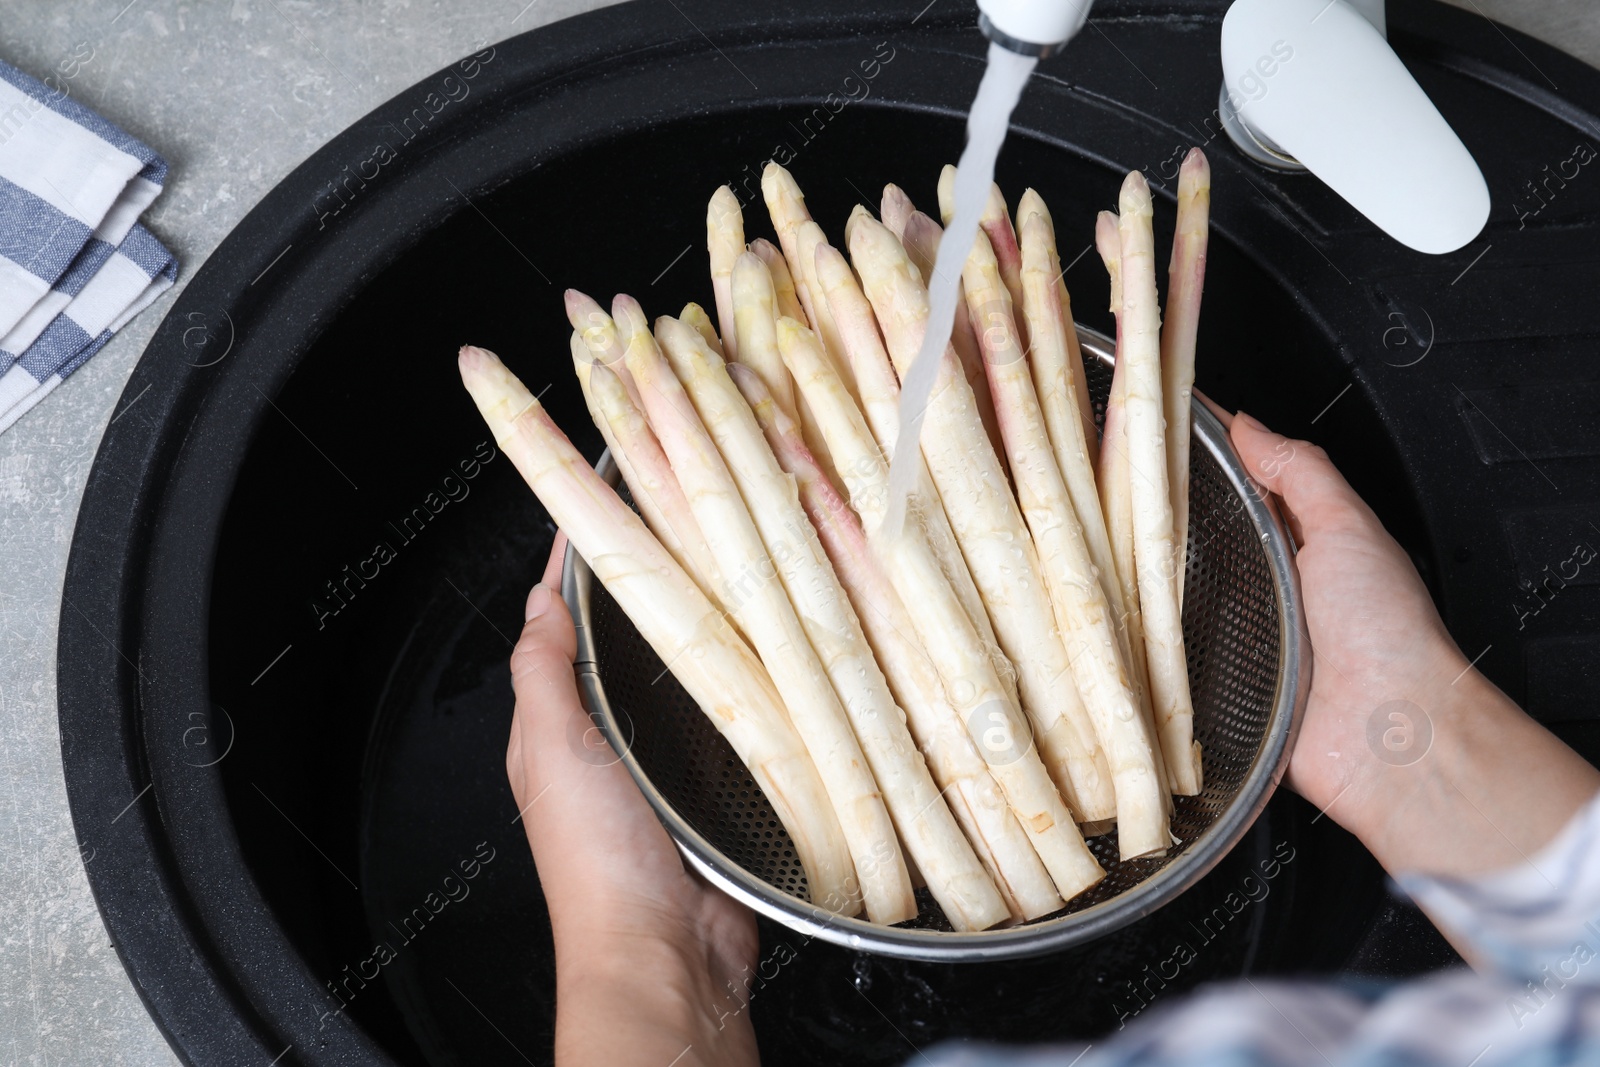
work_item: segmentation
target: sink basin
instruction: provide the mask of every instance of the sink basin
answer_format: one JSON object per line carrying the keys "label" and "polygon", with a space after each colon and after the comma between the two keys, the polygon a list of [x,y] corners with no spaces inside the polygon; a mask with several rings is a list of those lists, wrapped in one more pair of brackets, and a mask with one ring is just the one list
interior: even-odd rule
{"label": "sink basin", "polygon": [[[591,458],[602,450],[570,370],[561,290],[634,294],[652,315],[710,302],[702,219],[706,197],[786,152],[813,214],[836,241],[849,210],[892,180],[930,207],[939,165],[956,157],[983,50],[970,11],[828,0],[775,19],[720,0],[683,7],[623,4],[505,41],[405,92],[311,157],[252,213],[188,285],[127,386],[152,389],[137,414],[110,426],[92,473],[72,552],[61,636],[61,718],[69,794],[95,894],[137,987],[179,1053],[190,1063],[436,1064],[550,1061],[554,992],[548,920],[503,770],[511,697],[506,661],[555,530],[491,440],[455,374],[454,351],[466,341],[498,351]],[[1435,306],[1448,267],[1389,243],[1313,179],[1257,171],[1208,126],[1202,104],[1215,98],[1218,3],[1101,3],[1103,26],[1042,67],[1019,109],[997,178],[1012,200],[1031,183],[1053,209],[1077,319],[1107,330],[1105,272],[1087,246],[1127,167],[1140,166],[1158,183],[1177,146],[1206,141],[1214,172],[1214,229],[1199,353],[1199,386],[1221,402],[1323,442],[1422,567],[1456,625],[1484,626],[1464,585],[1494,546],[1463,560],[1439,518],[1478,491],[1439,458],[1472,429],[1450,410],[1416,423],[1441,356],[1401,369],[1386,309]],[[1454,958],[1416,914],[1386,898],[1378,865],[1329,819],[1285,793],[1213,874],[1171,906],[1104,940],[1046,959],[950,968],[867,958],[763,926],[764,952],[786,939],[792,953],[751,1005],[766,1063],[895,1063],[940,1037],[1087,1038],[1116,1028],[1154,998],[1243,973],[1411,973]],[[1451,62],[1479,42],[1462,17],[1421,2],[1391,5],[1392,36],[1445,110],[1500,99],[1459,126],[1471,146],[1506,123],[1559,120]],[[1169,249],[1174,189],[1157,185],[1158,259]],[[1539,65],[1592,88],[1572,62],[1541,49]],[[748,234],[768,232],[758,198],[745,208]]]}

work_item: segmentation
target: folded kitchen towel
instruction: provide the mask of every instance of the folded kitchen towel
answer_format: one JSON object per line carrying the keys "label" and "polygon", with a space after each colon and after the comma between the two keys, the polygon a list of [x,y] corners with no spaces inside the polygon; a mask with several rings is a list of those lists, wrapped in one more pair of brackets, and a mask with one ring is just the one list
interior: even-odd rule
{"label": "folded kitchen towel", "polygon": [[6,429],[103,346],[118,329],[174,283],[177,262],[149,231],[135,224],[117,248],[94,258],[99,264],[81,278],[74,267],[56,284],[71,292],[69,302],[15,353],[6,340],[0,340],[0,366],[7,367],[0,377],[0,433]]}
{"label": "folded kitchen towel", "polygon": [[153,150],[69,97],[0,61],[0,433],[102,347],[114,332],[174,283],[177,266],[172,256],[137,220],[162,189],[168,166]]}

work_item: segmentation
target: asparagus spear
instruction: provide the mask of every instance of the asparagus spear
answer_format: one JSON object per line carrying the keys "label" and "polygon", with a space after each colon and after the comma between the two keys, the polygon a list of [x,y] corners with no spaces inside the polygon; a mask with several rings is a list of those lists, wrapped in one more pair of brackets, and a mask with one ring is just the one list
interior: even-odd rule
{"label": "asparagus spear", "polygon": [[[759,377],[736,363],[727,369],[751,406],[781,466],[797,480],[800,499],[851,602],[894,695],[907,714],[910,730],[949,809],[999,892],[1008,914],[1025,920],[1058,910],[1063,901],[967,732],[964,722],[948,701],[933,662],[917,642],[909,613],[871,553],[859,520],[809,453],[793,420],[777,404]],[[959,930],[986,927],[987,914],[966,909],[964,919],[950,918]]]}
{"label": "asparagus spear", "polygon": [[1155,276],[1152,226],[1153,206],[1143,174],[1134,170],[1124,183],[1119,201],[1123,314],[1122,337],[1127,368],[1124,402],[1136,568],[1153,707],[1173,792],[1184,796],[1199,793],[1202,781],[1200,745],[1193,739],[1193,716],[1174,570],[1176,554],[1163,428],[1160,352],[1160,317]]}
{"label": "asparagus spear", "polygon": [[[838,480],[830,455],[803,397],[795,393],[777,353],[775,339],[768,349],[764,337],[772,330],[773,316],[791,315],[802,318],[806,315],[795,293],[795,282],[783,254],[763,239],[750,245],[750,250],[766,267],[772,295],[767,311],[768,323],[761,322],[763,294],[750,287],[762,284],[748,263],[741,271],[745,291],[742,299],[736,297],[734,313],[736,323],[743,314],[746,329],[762,347],[747,360],[762,374],[775,395],[791,401],[809,447],[832,479]],[[794,243],[794,227],[790,227],[790,243]]]}
{"label": "asparagus spear", "polygon": [[640,403],[637,389],[624,363],[624,347],[614,322],[592,298],[574,288],[564,292],[564,306],[574,330],[570,343],[575,368],[584,390],[586,403],[636,500],[649,526],[668,550],[710,595],[715,568],[707,570],[688,555],[689,545],[682,538],[696,538],[690,527],[676,528],[663,512],[664,501],[640,480],[628,456],[618,449],[610,426],[598,417],[588,390],[588,365],[596,360],[616,373],[636,408]]}
{"label": "asparagus spear", "polygon": [[1164,786],[1155,766],[1156,737],[1146,730],[1120,656],[1104,592],[1095,571],[1080,524],[1055,459],[996,260],[985,236],[978,236],[964,272],[965,293],[980,321],[986,368],[1021,509],[1038,548],[1040,566],[1080,690],[1106,757],[1114,787],[1119,848],[1122,859],[1163,854],[1171,839],[1162,798]]}
{"label": "asparagus spear", "polygon": [[915,916],[916,906],[890,818],[846,715],[788,597],[731,473],[676,377],[655,345],[640,331],[626,356],[645,401],[645,409],[701,528],[718,559],[724,581],[724,598],[785,699],[790,717],[821,774],[856,865],[857,891],[872,922],[895,923]]}
{"label": "asparagus spear", "polygon": [[[1116,318],[1116,345],[1117,357],[1102,436],[1097,479],[1114,565],[1114,581],[1120,591],[1119,635],[1143,716],[1158,739],[1161,735],[1155,715],[1151,692],[1135,564],[1129,460],[1126,435],[1125,402],[1128,363],[1124,358],[1120,236],[1116,214],[1102,211],[1097,218],[1096,245],[1110,277],[1110,306]],[[1173,787],[1163,748],[1160,759],[1169,792]]]}
{"label": "asparagus spear", "polygon": [[778,351],[775,332],[776,302],[773,280],[768,268],[759,256],[745,251],[735,261],[732,273],[733,319],[738,340],[739,360],[761,378],[786,413],[796,415],[795,396],[792,381]]}
{"label": "asparagus spear", "polygon": [[903,241],[905,224],[915,209],[908,195],[899,187],[891,183],[884,186],[880,207],[881,222]]}
{"label": "asparagus spear", "polygon": [[574,332],[571,346],[574,365],[589,410],[646,521],[663,546],[712,601],[725,608],[720,599],[722,585],[716,561],[704,539],[657,440],[617,374],[605,368],[622,393],[622,400],[603,410],[598,402],[593,381],[593,366],[605,366]]}
{"label": "asparagus spear", "polygon": [[[1020,307],[1022,303],[1022,291],[1020,277],[1020,252],[1007,205],[997,183],[991,183],[990,192],[980,219],[980,227],[990,242],[991,248],[999,264],[1000,273],[1014,306]],[[946,226],[954,215],[954,188],[957,171],[956,166],[947,164],[942,169],[938,185],[938,194],[941,214]],[[1030,346],[1025,331],[1021,336],[1023,352]]]}
{"label": "asparagus spear", "polygon": [[834,364],[835,370],[854,396],[857,392],[853,372],[849,366],[839,339],[837,327],[824,296],[817,276],[816,263],[818,249],[829,246],[819,225],[808,219],[797,224],[794,232],[796,249],[800,270],[805,280],[803,296],[811,301],[806,308],[813,330],[822,342],[825,352]]}
{"label": "asparagus spear", "polygon": [[1183,599],[1189,511],[1189,453],[1191,441],[1190,404],[1194,378],[1196,337],[1206,258],[1209,206],[1210,166],[1200,148],[1190,150],[1180,169],[1176,234],[1169,266],[1167,311],[1161,337],[1162,386],[1166,423],[1167,460],[1174,528],[1175,562],[1175,586],[1180,610]]}
{"label": "asparagus spear", "polygon": [[785,318],[778,325],[780,350],[797,384],[816,413],[845,479],[851,504],[861,518],[872,553],[911,612],[916,634],[943,681],[946,695],[963,718],[973,740],[1063,898],[1069,899],[1100,880],[1104,873],[1085,844],[1031,740],[1027,721],[1000,681],[971,622],[927,547],[916,512],[908,513],[897,530],[885,522],[888,499],[888,471],[860,413],[814,338],[799,322]]}
{"label": "asparagus spear", "polygon": [[854,394],[854,381],[840,348],[829,312],[818,290],[815,272],[815,248],[827,243],[824,235],[805,207],[803,194],[791,174],[776,162],[769,162],[763,173],[762,185],[764,197],[792,276],[798,298],[805,312],[805,320],[822,341],[835,370]]}
{"label": "asparagus spear", "polygon": [[[929,469],[1004,652],[1017,669],[1019,693],[1053,777],[1081,822],[1097,823],[1114,816],[1115,802],[1108,768],[1076,688],[1039,571],[1037,553],[1011,491],[1008,479],[983,429],[973,396],[947,345],[928,404],[921,446]],[[919,350],[928,315],[927,292],[901,246],[881,224],[862,218],[853,232],[852,256],[885,337],[887,350],[902,374]]]}
{"label": "asparagus spear", "polygon": [[[676,677],[731,745],[763,791],[795,843],[814,902],[834,902],[832,909],[848,915],[857,901],[851,855],[817,769],[790,722],[782,700],[768,673],[697,587],[619,497],[593,471],[526,388],[489,352],[469,346],[461,349],[459,363],[463,381],[501,448],[662,661],[674,665]],[[604,380],[610,371],[602,366],[596,376]]]}
{"label": "asparagus spear", "polygon": [[625,346],[616,323],[592,298],[576,289],[567,289],[563,295],[564,305],[569,322],[587,347],[598,359],[618,376],[634,401],[638,403],[637,388],[624,363]]}
{"label": "asparagus spear", "polygon": [[[840,330],[841,342],[857,379],[862,407],[871,431],[885,457],[892,461],[894,448],[900,431],[899,384],[883,346],[871,307],[843,255],[831,246],[818,249],[817,266],[820,284]],[[928,544],[978,633],[1012,699],[1017,699],[1014,669],[1000,649],[987,609],[975,584],[925,463],[916,465],[913,499],[922,518]]]}
{"label": "asparagus spear", "polygon": [[698,303],[688,302],[680,312],[679,319],[694,328],[706,342],[708,346],[720,356],[727,358],[724,346],[716,331],[715,327],[706,312]]}
{"label": "asparagus spear", "polygon": [[[1080,382],[1082,362],[1075,345],[1068,351],[1068,339],[1076,336],[1068,307],[1060,303],[1055,256],[1046,218],[1034,212],[1027,217],[1022,233],[1024,309],[1033,342],[1030,358],[1041,411],[1058,467],[1082,530],[1089,558],[1106,603],[1121,662],[1127,671],[1134,699],[1149,736],[1157,738],[1145,688],[1145,670],[1142,640],[1135,646],[1129,639],[1129,613],[1109,536],[1088,442],[1096,438],[1092,417],[1086,422],[1071,395],[1075,392],[1074,369]],[[1158,742],[1154,748],[1156,773],[1161,784],[1163,809],[1171,814],[1164,759]],[[1119,402],[1117,427],[1122,425]]]}
{"label": "asparagus spear", "polygon": [[[1047,249],[1050,270],[1057,293],[1063,320],[1067,324],[1066,335],[1067,355],[1066,372],[1069,376],[1076,399],[1081,425],[1089,429],[1095,426],[1094,410],[1071,308],[1071,303],[1059,257],[1052,217],[1042,198],[1031,188],[1024,192],[1018,206],[1017,216],[1025,230],[1028,218],[1037,215],[1041,221],[1040,237]],[[1098,461],[1098,435],[1092,431],[1085,434],[1085,443],[1091,467]],[[1036,369],[1035,381],[1045,405],[1048,419],[1051,404],[1044,395],[1044,386]],[[1024,261],[1027,252],[1023,247]]]}
{"label": "asparagus spear", "polygon": [[797,296],[793,279],[781,251],[769,241],[763,238],[751,242],[748,249],[760,258],[768,268],[774,291],[776,312],[778,316],[788,316],[803,321],[805,314]]}
{"label": "asparagus spear", "polygon": [[719,330],[725,340],[727,357],[737,358],[737,342],[734,321],[731,276],[735,259],[746,250],[742,214],[738,199],[729,187],[725,185],[718,188],[709,201],[706,218],[708,255]]}
{"label": "asparagus spear", "polygon": [[665,318],[657,326],[667,357],[730,469],[804,629],[843,706],[902,841],[936,898],[960,928],[982,929],[1003,920],[1009,912],[960,831],[921,757],[848,599],[796,494],[795,481],[781,468],[750,407],[730,377],[725,364],[684,325]]}
{"label": "asparagus spear", "polygon": [[[984,426],[997,453],[1003,449],[994,408],[985,374],[980,343],[973,325],[966,299],[965,295],[956,305],[951,341],[969,385],[973,391]],[[943,229],[923,212],[916,211],[907,219],[902,243],[927,285],[931,277]]]}

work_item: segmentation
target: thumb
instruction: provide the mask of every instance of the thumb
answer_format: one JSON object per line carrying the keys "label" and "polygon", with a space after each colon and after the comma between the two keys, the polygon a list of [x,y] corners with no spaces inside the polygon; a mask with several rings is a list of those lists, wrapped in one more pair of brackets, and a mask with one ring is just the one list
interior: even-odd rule
{"label": "thumb", "polygon": [[1320,532],[1356,528],[1369,529],[1379,521],[1319,446],[1275,433],[1242,410],[1233,419],[1229,434],[1251,477],[1267,490],[1281,497],[1299,528],[1296,539],[1303,545]]}
{"label": "thumb", "polygon": [[544,576],[530,592],[525,605],[525,623],[511,659],[512,680],[519,706],[528,701],[577,702],[577,693],[573,667],[576,654],[576,633],[569,611],[559,592],[562,562],[565,556],[566,536],[558,532]]}

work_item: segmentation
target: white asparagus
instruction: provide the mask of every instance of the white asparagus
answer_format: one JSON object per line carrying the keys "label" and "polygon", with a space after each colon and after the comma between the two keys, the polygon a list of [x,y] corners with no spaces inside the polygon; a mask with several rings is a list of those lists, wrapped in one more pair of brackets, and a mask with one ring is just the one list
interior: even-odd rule
{"label": "white asparagus", "polygon": [[763,170],[762,183],[763,197],[791,277],[796,296],[805,313],[804,321],[811,322],[812,300],[807,288],[807,276],[800,266],[797,233],[800,224],[811,219],[810,215],[804,204],[804,196],[790,172],[775,162],[769,162]]}
{"label": "white asparagus", "polygon": [[666,518],[649,486],[641,482],[633,468],[629,457],[618,448],[612,428],[602,417],[594,402],[589,383],[589,366],[601,359],[583,342],[580,332],[575,329],[568,340],[574,366],[589,411],[633,496],[647,524],[668,551],[695,579],[704,592],[709,590],[703,573],[697,573],[686,552],[685,545],[679,533]]}
{"label": "white asparagus", "polygon": [[[1098,436],[1092,429],[1095,425],[1094,409],[1072,312],[1070,296],[1065,282],[1051,214],[1041,196],[1031,188],[1026,190],[1019,201],[1017,213],[1019,244],[1029,218],[1038,215],[1042,225],[1042,237],[1048,251],[1049,268],[1067,330],[1066,372],[1072,384],[1082,426],[1090,429],[1084,437],[1091,468],[1098,461]],[[1043,388],[1036,370],[1035,377],[1036,387],[1041,388],[1041,401]],[[1030,335],[1030,349],[1035,347]]]}
{"label": "white asparagus", "polygon": [[[796,480],[782,469],[748,403],[729,375],[727,366],[684,325],[664,318],[657,324],[664,352],[730,469],[811,644],[843,706],[906,851],[957,929],[982,929],[1004,920],[1009,912],[986,872],[966,841],[926,767],[848,599],[799,500]],[[906,901],[911,915],[916,915],[915,899]],[[883,860],[899,863],[899,853]]]}
{"label": "white asparagus", "polygon": [[[997,262],[985,236],[978,236],[964,272],[965,291],[974,308],[980,309],[985,365],[1018,498],[1039,554],[1039,564],[1076,680],[1108,764],[1114,788],[1119,849],[1122,860],[1163,854],[1171,841],[1155,757],[1160,742],[1148,730],[1127,677],[1106,598],[1086,544],[1081,526],[1056,461]],[[1053,302],[1053,288],[1044,291]]]}
{"label": "white asparagus", "polygon": [[715,565],[708,570],[702,564],[709,559],[706,555],[689,556],[690,546],[683,538],[695,536],[685,528],[682,532],[669,521],[663,511],[664,501],[641,482],[632,467],[629,456],[619,451],[610,428],[596,414],[588,388],[588,364],[597,360],[616,374],[636,407],[640,403],[636,387],[624,361],[625,346],[613,320],[592,298],[574,288],[564,291],[564,307],[574,331],[570,344],[576,370],[590,411],[625,480],[635,493],[635,499],[649,526],[673,556],[708,593],[714,588]]}
{"label": "white asparagus", "polygon": [[679,319],[694,328],[714,352],[725,358],[732,358],[726,354],[724,346],[709,316],[698,303],[688,302],[679,313]]}
{"label": "white asparagus", "polygon": [[760,256],[748,251],[737,257],[732,271],[733,319],[738,340],[738,361],[758,375],[787,414],[797,416],[794,387],[777,347],[775,325],[777,316],[775,291],[770,271]]}
{"label": "white asparagus", "polygon": [[[840,580],[898,703],[906,710],[909,727],[948,808],[996,886],[1010,916],[1030,920],[1057,910],[1063,904],[1054,884],[994,780],[960,716],[949,703],[932,660],[917,642],[909,614],[870,550],[859,520],[807,450],[796,423],[780,409],[759,377],[735,363],[727,368],[752,408],[782,468],[796,478],[801,501]],[[968,915],[966,928],[976,928],[979,917]]]}
{"label": "white asparagus", "polygon": [[805,320],[821,340],[836,372],[855,396],[854,377],[845,361],[829,311],[818,289],[814,263],[816,247],[827,243],[821,228],[811,218],[805,206],[803,194],[790,172],[775,162],[769,162],[763,172],[762,187],[771,218],[793,279],[798,298],[805,312]]}
{"label": "white asparagus", "polygon": [[644,399],[646,412],[722,571],[725,600],[783,696],[791,719],[819,769],[855,862],[858,892],[873,922],[895,923],[916,915],[916,908],[891,821],[845,713],[780,581],[733,477],[681,385],[657,347],[639,333],[626,356]]}
{"label": "white asparagus", "polygon": [[1120,221],[1123,323],[1120,329],[1127,368],[1124,410],[1137,578],[1152,701],[1172,791],[1181,795],[1196,795],[1202,786],[1201,748],[1193,736],[1193,713],[1174,574],[1175,550],[1161,399],[1160,320],[1154,263],[1153,208],[1147,184],[1141,172],[1133,171],[1124,182],[1119,201]]}
{"label": "white asparagus", "polygon": [[591,376],[594,365],[605,366],[574,332],[572,347],[574,366],[589,410],[646,521],[666,549],[707,596],[720,607],[722,583],[715,558],[700,531],[658,441],[649,428],[644,415],[626,391],[620,376],[605,367],[622,396],[622,402],[601,407]]}
{"label": "white asparagus", "polygon": [[[1155,737],[1153,718],[1145,695],[1143,643],[1139,643],[1137,658],[1128,634],[1128,613],[1108,533],[1088,442],[1097,438],[1092,416],[1086,422],[1072,396],[1077,390],[1073,372],[1081,379],[1082,364],[1075,345],[1069,352],[1068,339],[1076,339],[1069,306],[1060,303],[1057,262],[1046,216],[1031,212],[1023,225],[1021,242],[1024,313],[1030,324],[1032,377],[1052,449],[1084,538],[1089,557],[1109,611],[1121,661],[1128,675],[1135,702],[1150,737]],[[1154,749],[1156,771],[1161,784],[1163,808],[1171,815],[1164,760],[1158,742]]]}
{"label": "white asparagus", "polygon": [[1169,266],[1167,307],[1161,335],[1161,357],[1169,484],[1173,516],[1175,553],[1175,587],[1180,610],[1183,602],[1189,511],[1189,481],[1191,430],[1190,409],[1194,378],[1197,331],[1207,252],[1210,181],[1209,164],[1199,146],[1191,150],[1180,167],[1176,232]]}
{"label": "white asparagus", "polygon": [[741,206],[731,188],[725,185],[717,189],[708,202],[706,221],[709,262],[719,331],[724,340],[726,354],[730,358],[737,358],[738,354],[734,317],[731,278],[734,262],[746,249]]}
{"label": "white asparagus", "polygon": [[[854,273],[839,250],[824,246],[817,251],[818,280],[840,330],[841,342],[858,381],[860,403],[873,436],[886,459],[892,462],[894,447],[900,431],[899,384],[888,355],[883,346],[872,307],[861,290]],[[986,609],[924,461],[917,468],[912,496],[915,509],[921,514],[928,544],[987,649],[998,673],[1014,701],[1017,697],[1014,668],[1001,650]]]}
{"label": "white asparagus", "polygon": [[767,266],[774,290],[776,313],[778,317],[786,316],[801,320],[805,318],[804,310],[799,301],[792,276],[781,250],[763,237],[750,243],[749,251],[758,256]]}
{"label": "white asparagus", "polygon": [[[1116,806],[1108,768],[1080,698],[1040,574],[1036,550],[1011,491],[1009,479],[987,437],[973,397],[952,351],[947,345],[928,405],[920,447],[1004,652],[1017,669],[1020,697],[1052,776],[1081,822],[1097,823],[1112,817]],[[928,315],[928,294],[903,248],[881,224],[863,218],[853,231],[852,256],[883,332],[889,355],[902,375],[919,350]]]}
{"label": "white asparagus", "polygon": [[[990,192],[980,219],[980,228],[987,237],[999,265],[1000,273],[1014,306],[1021,307],[1020,258],[1016,234],[1007,205],[997,183],[991,183]],[[942,168],[938,186],[938,194],[941,216],[946,226],[954,215],[954,188],[957,171],[956,166],[947,164]],[[1021,337],[1023,352],[1029,349],[1029,340],[1024,328]],[[1023,328],[1020,322],[1016,326]]]}
{"label": "white asparagus", "polygon": [[727,740],[755,779],[793,840],[814,902],[834,900],[846,905],[835,909],[849,915],[855,876],[851,855],[815,764],[790,723],[782,699],[767,672],[703,594],[610,487],[601,480],[529,392],[491,353],[470,346],[462,348],[459,361],[462,379],[500,447],[661,660],[676,666],[675,676]]}
{"label": "white asparagus", "polygon": [[880,218],[883,224],[899,238],[904,239],[904,229],[906,221],[916,209],[908,195],[897,185],[891,183],[885,185],[880,202]]}
{"label": "white asparagus", "polygon": [[[1135,564],[1125,413],[1126,373],[1127,362],[1124,358],[1120,236],[1117,217],[1113,212],[1102,212],[1097,216],[1096,247],[1107,269],[1110,282],[1110,307],[1116,320],[1116,362],[1107,407],[1097,471],[1097,481],[1114,564],[1114,583],[1121,592],[1111,601],[1120,604],[1119,635],[1142,713],[1155,736],[1159,738],[1150,687]],[[1170,797],[1172,783],[1163,748],[1160,760]]]}
{"label": "white asparagus", "polygon": [[1068,900],[1100,880],[1105,874],[1088,849],[1032,741],[1026,718],[1003,686],[966,612],[947,583],[921,532],[917,514],[909,512],[899,531],[885,529],[889,472],[861,414],[813,337],[802,324],[786,318],[778,323],[780,349],[801,392],[808,398],[839,461],[852,505],[867,532],[868,544],[904,603],[915,606],[911,621],[925,651],[936,667],[950,703],[963,718],[969,733],[1062,897]]}
{"label": "white asparagus", "polygon": [[[769,270],[774,282],[776,309],[781,314],[788,314],[787,302],[797,304],[802,310],[802,317],[814,325],[813,306],[806,273],[799,267],[799,228],[810,220],[801,191],[788,171],[774,162],[769,162],[763,171],[762,188],[782,253],[778,258],[783,265],[782,273],[788,280],[787,287],[780,285],[779,268],[768,260]],[[831,478],[837,479],[831,456],[802,397],[797,397],[797,411],[808,444]],[[784,301],[784,288],[789,290],[792,301]],[[766,259],[760,249],[754,249]]]}
{"label": "white asparagus", "polygon": [[[957,303],[950,342],[958,357],[969,386],[973,391],[984,426],[997,453],[1003,450],[992,398],[984,369],[980,341],[974,328],[964,293]],[[907,219],[902,244],[921,274],[925,284],[929,283],[943,229],[930,216],[915,210]]]}
{"label": "white asparagus", "polygon": [[816,270],[817,254],[820,248],[830,247],[820,226],[808,218],[795,228],[795,244],[800,267],[805,277],[805,292],[810,295],[811,303],[807,310],[813,324],[812,328],[822,342],[826,353],[833,362],[836,371],[854,395],[856,390],[853,372],[848,363],[839,339],[838,330],[820,285]]}
{"label": "white asparagus", "polygon": [[1034,213],[1023,222],[1020,248],[1022,257],[1023,311],[1033,343],[1028,354],[1034,384],[1054,454],[1085,536],[1086,543],[1110,605],[1120,612],[1122,601],[1095,478],[1095,462],[1088,443],[1098,437],[1091,413],[1087,420],[1074,398],[1083,373],[1081,355],[1075,365],[1068,347],[1076,332],[1068,307],[1060,302],[1055,281],[1053,245],[1045,219]]}
{"label": "white asparagus", "polygon": [[564,305],[569,322],[587,347],[599,360],[619,377],[635,403],[639,403],[637,388],[625,364],[624,358],[626,347],[622,334],[612,316],[608,315],[593,298],[575,289],[567,289],[563,295]]}
{"label": "white asparagus", "polygon": [[[634,336],[641,332],[649,333],[649,323],[641,307],[635,299],[625,294],[617,294],[612,300],[611,315],[624,355]],[[624,360],[615,365],[608,364],[613,371],[626,376],[626,381],[632,383],[632,377]],[[629,386],[630,396],[634,396],[642,411],[642,402],[637,399],[637,384]]]}

